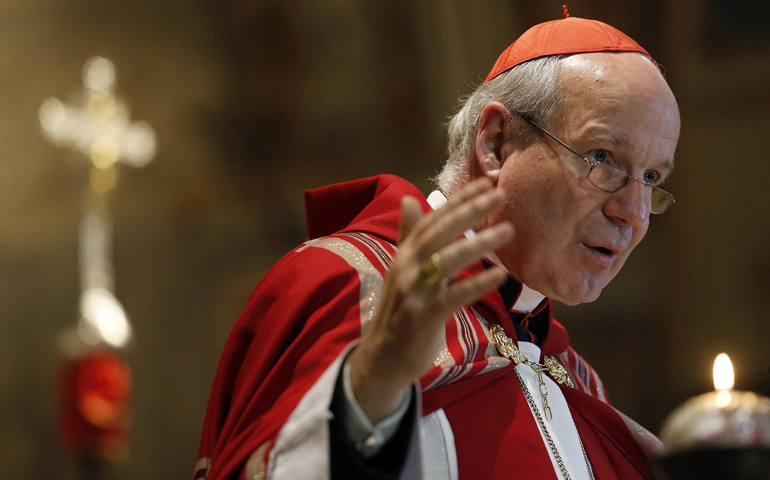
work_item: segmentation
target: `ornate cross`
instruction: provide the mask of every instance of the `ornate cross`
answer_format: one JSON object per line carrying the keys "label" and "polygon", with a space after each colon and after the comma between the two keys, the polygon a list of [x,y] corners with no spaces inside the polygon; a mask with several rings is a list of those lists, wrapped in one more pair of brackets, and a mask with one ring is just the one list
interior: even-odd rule
{"label": "ornate cross", "polygon": [[128,105],[115,95],[116,74],[114,65],[106,58],[94,57],[85,64],[83,71],[84,88],[80,95],[80,105],[66,104],[54,97],[45,100],[39,109],[39,119],[46,138],[56,145],[79,153],[91,164],[89,186],[84,197],[80,229],[80,247],[79,258],[81,278],[80,319],[78,330],[79,337],[89,345],[96,345],[103,342],[115,348],[123,347],[131,337],[131,328],[124,310],[114,294],[114,280],[111,256],[112,244],[112,222],[109,209],[109,194],[117,184],[117,164],[142,167],[151,161],[157,151],[154,130],[146,122],[130,122]]}

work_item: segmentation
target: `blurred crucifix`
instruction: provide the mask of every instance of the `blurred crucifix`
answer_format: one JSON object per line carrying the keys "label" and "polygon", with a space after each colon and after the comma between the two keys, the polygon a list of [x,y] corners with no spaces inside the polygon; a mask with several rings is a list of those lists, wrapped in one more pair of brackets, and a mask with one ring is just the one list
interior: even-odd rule
{"label": "blurred crucifix", "polygon": [[107,58],[94,57],[85,64],[83,71],[84,88],[78,104],[66,104],[56,98],[49,98],[40,106],[39,117],[46,138],[56,145],[68,149],[87,161],[90,166],[89,180],[83,196],[79,235],[79,262],[81,289],[79,305],[80,317],[77,327],[65,335],[65,353],[69,358],[62,379],[62,416],[61,431],[65,445],[78,457],[88,477],[101,478],[105,465],[119,462],[127,457],[128,405],[131,383],[130,371],[119,350],[126,346],[131,338],[132,330],[124,309],[115,294],[112,260],[112,220],[109,207],[110,195],[118,181],[118,166],[143,167],[155,156],[156,144],[154,130],[146,122],[131,122],[126,104],[115,95],[115,67]]}

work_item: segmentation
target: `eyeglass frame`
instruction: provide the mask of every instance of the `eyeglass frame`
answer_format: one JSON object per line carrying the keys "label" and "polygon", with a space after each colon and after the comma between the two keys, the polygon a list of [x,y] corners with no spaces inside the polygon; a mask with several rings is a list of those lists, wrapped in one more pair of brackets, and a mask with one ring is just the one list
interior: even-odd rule
{"label": "eyeglass frame", "polygon": [[[609,193],[614,193],[630,184],[631,181],[637,181],[662,193],[664,198],[670,198],[670,203],[666,204],[665,208],[658,212],[653,211],[652,204],[652,192],[651,190],[650,202],[648,212],[657,215],[665,213],[670,207],[676,203],[676,200],[671,193],[655,185],[650,184],[639,178],[633,176],[624,170],[610,163],[598,162],[592,161],[578,153],[564,142],[555,136],[536,122],[526,114],[519,114],[519,117],[526,121],[554,140],[573,154],[587,163],[591,167],[586,175],[586,179],[593,185],[603,191]],[[599,166],[600,164],[604,164],[624,174],[625,178],[623,184],[614,190],[608,190],[598,185],[591,180],[590,176],[595,167]]]}

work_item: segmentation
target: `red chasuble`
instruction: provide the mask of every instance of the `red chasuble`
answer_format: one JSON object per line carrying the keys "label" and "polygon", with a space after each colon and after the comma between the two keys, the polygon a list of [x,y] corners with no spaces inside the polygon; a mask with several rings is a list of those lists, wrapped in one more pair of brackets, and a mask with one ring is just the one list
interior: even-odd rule
{"label": "red chasuble", "polygon": [[[289,253],[270,270],[256,289],[228,339],[212,386],[195,475],[195,479],[243,478],[246,463],[256,460],[268,464],[276,460],[270,453],[284,433],[281,429],[306,395],[351,343],[357,341],[376,308],[384,277],[395,253],[402,196],[410,195],[422,200],[425,212],[431,210],[415,186],[397,177],[385,175],[325,187],[305,193],[310,241]],[[514,373],[512,361],[499,355],[488,330],[494,324],[502,325],[508,337],[517,340],[501,295],[493,291],[472,307],[462,309],[447,321],[446,339],[433,368],[421,379],[423,415],[442,408],[451,426],[456,449],[460,479],[556,479],[552,463]],[[601,383],[591,368],[569,346],[567,331],[552,318],[552,303],[546,300],[535,313],[548,309],[549,333],[542,345],[543,355],[555,355],[569,372],[577,388],[561,386],[597,480],[628,480],[652,478],[645,455],[631,435],[623,420],[607,403]],[[464,274],[484,268],[480,263]],[[316,478],[328,478],[328,472],[320,472]]]}

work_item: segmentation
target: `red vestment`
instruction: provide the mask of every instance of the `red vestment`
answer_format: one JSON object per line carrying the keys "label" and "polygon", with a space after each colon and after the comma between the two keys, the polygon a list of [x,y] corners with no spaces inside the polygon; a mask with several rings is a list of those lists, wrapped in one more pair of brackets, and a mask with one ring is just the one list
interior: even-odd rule
{"label": "red vestment", "polygon": [[[305,194],[310,240],[281,259],[260,282],[229,337],[215,377],[205,421],[195,478],[214,480],[240,477],[247,462],[265,461],[269,479],[272,466],[279,471],[290,466],[280,465],[283,452],[292,452],[303,441],[323,442],[325,416],[314,386],[357,338],[376,310],[384,276],[395,252],[402,196],[410,195],[422,200],[425,212],[430,210],[419,191],[409,183],[394,176],[384,175],[326,187]],[[510,317],[498,292],[492,292],[474,305],[459,311],[447,323],[445,343],[434,367],[421,378],[423,416],[442,408],[453,432],[460,479],[557,479],[534,419],[515,376],[512,362],[500,356],[490,338],[489,327],[497,323],[515,340]],[[567,332],[551,315],[552,303],[546,300],[534,314],[548,308],[549,332],[542,345],[543,355],[555,355],[566,368],[578,387],[560,386],[598,480],[629,480],[652,478],[645,456],[619,415],[608,405],[598,378],[570,347]],[[313,478],[328,478],[328,472],[319,471]],[[464,275],[484,267],[478,264]],[[320,461],[320,471],[329,466]],[[304,414],[303,409],[321,413]],[[305,457],[311,463],[316,457]]]}

